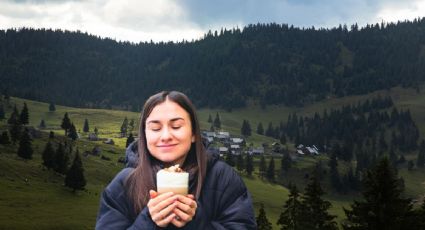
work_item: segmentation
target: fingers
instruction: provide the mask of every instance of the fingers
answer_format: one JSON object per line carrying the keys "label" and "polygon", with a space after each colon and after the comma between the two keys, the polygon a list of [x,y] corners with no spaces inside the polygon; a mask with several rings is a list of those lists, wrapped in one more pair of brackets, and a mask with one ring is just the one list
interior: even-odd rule
{"label": "fingers", "polygon": [[153,221],[159,226],[163,227],[166,226],[176,217],[173,211],[176,207],[177,202],[174,203],[163,209],[157,213],[156,213],[151,216]]}
{"label": "fingers", "polygon": [[152,190],[149,191],[150,197],[150,199],[156,198],[158,195],[158,193],[156,191]]}
{"label": "fingers", "polygon": [[[148,203],[148,207],[152,206],[156,206],[160,203],[172,197],[173,195],[174,197],[174,193],[170,192],[162,194],[156,196],[156,197],[150,199]],[[152,195],[154,195],[155,197],[155,195],[153,192]],[[150,195],[151,196],[151,192]]]}

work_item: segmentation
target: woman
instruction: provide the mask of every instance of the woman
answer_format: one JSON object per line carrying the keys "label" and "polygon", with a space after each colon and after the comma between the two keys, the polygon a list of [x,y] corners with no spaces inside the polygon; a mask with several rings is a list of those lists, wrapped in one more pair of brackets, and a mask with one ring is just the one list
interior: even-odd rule
{"label": "woman", "polygon": [[[102,193],[100,208],[97,219],[96,229],[237,229],[255,229],[256,227],[251,198],[242,180],[233,169],[221,161],[215,156],[206,154],[201,138],[199,124],[194,107],[188,98],[180,92],[174,91],[170,92],[161,92],[150,97],[145,104],[141,116],[138,145],[139,161],[136,168],[125,168],[118,174]],[[171,166],[177,164],[181,165],[182,169],[189,173],[189,195],[185,196],[176,194],[171,192],[158,195],[156,191],[156,173],[162,168]]]}

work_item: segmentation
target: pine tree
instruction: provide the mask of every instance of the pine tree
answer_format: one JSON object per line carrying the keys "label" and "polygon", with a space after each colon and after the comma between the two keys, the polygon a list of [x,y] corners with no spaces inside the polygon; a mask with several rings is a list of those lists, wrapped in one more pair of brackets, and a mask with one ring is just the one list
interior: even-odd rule
{"label": "pine tree", "polygon": [[94,129],[94,132],[97,136],[98,134],[98,128],[96,126]]}
{"label": "pine tree", "polygon": [[265,176],[267,168],[266,161],[264,155],[262,155],[260,159],[259,169],[260,177],[263,178]]}
{"label": "pine tree", "polygon": [[90,131],[89,126],[88,120],[86,117],[83,128],[83,132],[87,133],[88,132]]}
{"label": "pine tree", "polygon": [[65,186],[72,188],[74,193],[77,190],[83,190],[86,184],[86,180],[84,174],[84,170],[81,158],[80,157],[79,152],[77,149],[75,157],[72,164],[70,168],[66,174],[65,181]]}
{"label": "pine tree", "polygon": [[20,123],[24,125],[30,124],[29,123],[29,113],[28,108],[26,103],[24,101],[24,105],[20,114]]}
{"label": "pine tree", "polygon": [[330,159],[329,163],[330,171],[331,182],[332,186],[336,191],[340,192],[342,189],[341,179],[339,174],[338,167],[338,162],[335,153],[332,153]]}
{"label": "pine tree", "polygon": [[3,131],[0,137],[0,144],[6,145],[11,143],[10,142],[9,138],[8,133],[7,131]]}
{"label": "pine tree", "polygon": [[267,173],[266,175],[267,179],[273,182],[274,182],[275,178],[275,166],[274,159],[275,158],[271,157],[268,168],[267,169]]}
{"label": "pine tree", "polygon": [[44,150],[42,154],[43,164],[43,165],[49,169],[54,169],[55,165],[55,161],[54,163],[55,157],[55,151],[50,141],[46,143],[46,145]]}
{"label": "pine tree", "polygon": [[69,157],[68,153],[65,149],[62,143],[59,143],[55,154],[55,158],[54,162],[55,166],[55,171],[59,173],[64,174],[67,172],[69,161]]}
{"label": "pine tree", "polygon": [[425,165],[425,140],[422,140],[420,145],[417,157],[417,161],[416,163],[417,167],[423,168]]}
{"label": "pine tree", "polygon": [[234,154],[228,153],[227,152],[225,162],[232,167],[234,167],[236,163],[235,163],[233,155]]}
{"label": "pine tree", "polygon": [[68,132],[71,127],[71,121],[68,116],[68,113],[66,112],[63,119],[62,118],[61,128],[65,130],[65,136],[68,136]]}
{"label": "pine tree", "polygon": [[262,123],[260,122],[257,127],[257,134],[262,135],[264,135],[264,129]]}
{"label": "pine tree", "polygon": [[250,121],[244,120],[243,121],[241,129],[241,134],[246,137],[251,136],[251,128],[249,122]]}
{"label": "pine tree", "polygon": [[4,104],[0,104],[0,121],[4,119],[5,119],[5,111],[3,105]]}
{"label": "pine tree", "polygon": [[55,105],[54,103],[50,103],[49,106],[49,110],[50,112],[54,112],[56,110]]}
{"label": "pine tree", "polygon": [[11,138],[12,143],[15,144],[21,137],[22,130],[22,126],[19,121],[19,120],[15,119],[13,124],[9,127],[9,131]]}
{"label": "pine tree", "polygon": [[243,156],[244,155],[240,154],[237,157],[236,166],[238,171],[241,172],[244,170],[245,166]]}
{"label": "pine tree", "polygon": [[25,159],[32,159],[33,150],[32,147],[30,135],[28,129],[25,129],[20,140],[20,141],[17,153],[18,156]]}
{"label": "pine tree", "polygon": [[272,226],[270,222],[268,221],[264,207],[263,203],[260,204],[259,214],[256,219],[257,225],[257,229],[260,230],[272,230]]}
{"label": "pine tree", "polygon": [[135,124],[134,119],[131,119],[128,126],[129,126],[129,130],[131,133],[134,129]]}
{"label": "pine tree", "polygon": [[53,131],[50,131],[49,135],[49,139],[53,139],[55,136]]}
{"label": "pine tree", "polygon": [[317,177],[315,175],[306,186],[304,195],[302,197],[302,203],[303,207],[302,215],[304,219],[302,223],[303,229],[337,230],[338,228],[336,223],[334,220],[335,216],[329,214],[328,211],[331,206],[330,202],[322,199],[324,192]]}
{"label": "pine tree", "polygon": [[281,230],[299,230],[301,225],[304,220],[302,215],[303,205],[301,204],[299,191],[298,190],[295,185],[289,185],[290,193],[288,197],[288,199],[285,203],[283,207],[283,211],[281,213],[277,222],[277,225],[281,225]]}
{"label": "pine tree", "polygon": [[68,137],[72,139],[72,140],[76,140],[78,138],[78,134],[75,127],[73,123],[72,123],[70,128],[69,130]]}
{"label": "pine tree", "polygon": [[215,117],[213,125],[214,127],[219,129],[221,128],[221,124],[220,117],[218,113],[219,112],[217,112]]}
{"label": "pine tree", "polygon": [[292,162],[291,158],[288,151],[286,151],[283,156],[281,160],[281,170],[285,172],[286,172],[290,169]]}
{"label": "pine tree", "polygon": [[212,119],[211,114],[209,114],[208,121],[208,123],[212,123]]}
{"label": "pine tree", "polygon": [[402,188],[400,188],[400,183],[396,171],[392,166],[388,159],[389,158],[384,158],[372,169],[366,172],[365,176],[363,178],[363,189],[362,193],[363,197],[363,201],[355,201],[351,206],[351,210],[344,210],[348,220],[343,225],[344,230],[381,229],[391,230],[394,229],[414,229],[413,226],[409,226],[407,217],[412,214],[411,213],[412,208],[410,200],[402,198]]}
{"label": "pine tree", "polygon": [[131,132],[130,134],[126,141],[126,147],[128,147],[131,143],[135,141],[135,139],[132,134]]}
{"label": "pine tree", "polygon": [[273,122],[269,122],[268,128],[267,129],[265,133],[265,135],[269,137],[273,137],[274,129],[272,123]]}
{"label": "pine tree", "polygon": [[248,154],[247,154],[245,158],[246,162],[246,171],[248,175],[248,176],[252,176],[252,172],[254,171],[253,159],[252,155]]}
{"label": "pine tree", "polygon": [[44,119],[43,119],[40,121],[39,128],[42,129],[46,128],[46,125]]}
{"label": "pine tree", "polygon": [[7,122],[9,125],[20,124],[19,113],[17,109],[16,104],[15,104],[14,108]]}
{"label": "pine tree", "polygon": [[127,135],[128,127],[128,120],[126,116],[125,119],[124,119],[120,129],[121,136],[124,137]]}

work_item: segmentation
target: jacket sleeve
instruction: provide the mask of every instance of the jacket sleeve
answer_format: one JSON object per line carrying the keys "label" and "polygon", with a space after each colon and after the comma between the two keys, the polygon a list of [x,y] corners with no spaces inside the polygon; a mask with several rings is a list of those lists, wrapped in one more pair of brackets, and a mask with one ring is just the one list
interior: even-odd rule
{"label": "jacket sleeve", "polygon": [[131,230],[154,229],[158,229],[151,219],[147,208],[144,208],[134,219],[132,208],[129,204],[123,184],[123,175],[128,173],[121,173],[129,170],[124,170],[118,174],[116,178],[109,184],[107,188],[103,191],[100,202],[100,207],[96,223],[96,230]]}
{"label": "jacket sleeve", "polygon": [[[245,185],[239,175],[231,168],[225,165],[225,169],[218,174],[208,175],[210,176],[217,177],[213,179],[217,180],[216,186],[206,189],[210,190],[206,192],[213,196],[208,198],[203,206],[202,203],[198,202],[198,208],[194,220],[189,223],[190,227],[188,226],[189,229],[199,229],[199,226],[204,226],[203,229],[216,230],[256,229],[256,222],[251,197]],[[205,217],[211,215],[211,219]]]}

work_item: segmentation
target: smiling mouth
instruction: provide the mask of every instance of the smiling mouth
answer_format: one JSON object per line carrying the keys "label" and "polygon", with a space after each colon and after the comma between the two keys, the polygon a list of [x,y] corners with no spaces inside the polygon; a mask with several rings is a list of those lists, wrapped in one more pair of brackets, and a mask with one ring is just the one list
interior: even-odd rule
{"label": "smiling mouth", "polygon": [[156,147],[164,148],[176,146],[178,144],[169,144],[167,145],[160,145]]}

